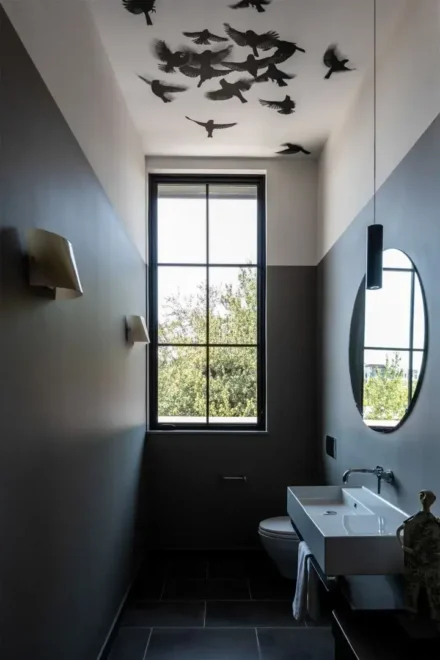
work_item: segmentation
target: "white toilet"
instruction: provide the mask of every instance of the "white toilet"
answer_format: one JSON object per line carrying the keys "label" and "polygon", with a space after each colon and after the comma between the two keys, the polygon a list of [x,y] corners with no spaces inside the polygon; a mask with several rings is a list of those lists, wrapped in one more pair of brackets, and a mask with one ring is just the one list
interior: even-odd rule
{"label": "white toilet", "polygon": [[277,517],[264,520],[259,524],[259,535],[262,543],[266,551],[278,568],[282,576],[288,579],[296,579],[297,575],[297,569],[299,538],[293,528],[289,517]]}

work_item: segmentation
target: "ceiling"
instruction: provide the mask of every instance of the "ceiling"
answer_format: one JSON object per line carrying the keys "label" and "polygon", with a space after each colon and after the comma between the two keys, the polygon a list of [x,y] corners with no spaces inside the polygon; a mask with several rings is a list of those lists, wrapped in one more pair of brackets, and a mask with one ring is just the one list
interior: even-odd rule
{"label": "ceiling", "polygon": [[[148,27],[144,14],[134,15],[124,7],[122,0],[89,0],[94,18],[130,112],[142,138],[145,153],[149,155],[240,157],[271,157],[287,142],[301,145],[314,156],[318,155],[330,133],[341,121],[373,60],[373,0],[274,0],[260,13],[253,8],[231,9],[232,0],[156,0],[156,13],[150,13],[153,25]],[[231,41],[199,46],[181,32],[207,30],[226,39],[224,23],[241,32],[252,30],[259,34],[272,30],[278,32],[280,39],[295,42],[307,52],[295,52],[292,57],[275,65],[282,71],[297,76],[282,87],[271,81],[254,83],[249,91],[241,92],[248,103],[243,103],[236,97],[226,100],[210,100],[204,93],[220,89],[220,77],[206,81],[201,88],[197,88],[199,78],[186,77],[178,68],[174,74],[161,71],[153,47],[155,40],[164,40],[173,51],[191,48],[198,52],[208,49],[218,50],[232,44],[233,50],[227,61],[242,62],[253,52],[249,46],[242,47]],[[406,0],[378,0],[378,40],[379,46],[386,38]],[[323,55],[330,44],[337,44],[352,71],[332,74],[329,80],[324,79],[329,70],[324,66]],[[166,103],[153,93],[151,87],[140,79],[139,74],[150,80],[158,79],[167,84],[188,87],[186,91],[173,94],[173,102]],[[282,101],[287,93],[296,104],[295,112],[285,115],[261,104],[259,100]],[[237,123],[232,127],[215,131],[211,140],[205,128],[187,120],[186,116],[204,123],[211,119],[217,124]],[[224,79],[232,83],[242,78],[252,79],[250,73],[232,70]],[[259,51],[259,57],[269,57],[276,53],[276,48]],[[215,68],[226,68],[225,64],[214,64]],[[264,73],[267,68],[260,68],[259,73]]]}

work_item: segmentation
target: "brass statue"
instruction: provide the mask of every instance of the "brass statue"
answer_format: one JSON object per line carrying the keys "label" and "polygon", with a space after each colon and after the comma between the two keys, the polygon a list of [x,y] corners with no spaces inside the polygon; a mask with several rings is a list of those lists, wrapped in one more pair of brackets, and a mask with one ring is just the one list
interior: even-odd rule
{"label": "brass statue", "polygon": [[431,618],[440,623],[440,520],[429,511],[436,499],[436,495],[428,490],[422,490],[419,495],[423,509],[405,521],[397,530],[397,537],[404,551],[404,572],[406,587],[406,603],[408,611],[419,614],[419,598],[424,589],[429,605]]}

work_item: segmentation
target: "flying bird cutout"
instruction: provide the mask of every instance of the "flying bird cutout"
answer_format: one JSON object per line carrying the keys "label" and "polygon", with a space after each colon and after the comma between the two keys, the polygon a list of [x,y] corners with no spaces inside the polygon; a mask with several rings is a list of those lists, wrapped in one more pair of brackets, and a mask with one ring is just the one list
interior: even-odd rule
{"label": "flying bird cutout", "polygon": [[155,7],[156,3],[156,0],[122,0],[124,6],[126,10],[133,14],[137,15],[144,14],[146,21],[147,25],[152,26],[153,24],[152,19],[151,21],[150,13],[155,13],[156,11]]}
{"label": "flying bird cutout", "polygon": [[199,81],[197,87],[199,88],[207,81],[219,77],[224,77],[231,73],[231,69],[217,69],[214,67],[209,66],[201,68],[196,67],[191,65],[186,65],[180,68],[181,73],[188,77],[195,78],[199,77]]}
{"label": "flying bird cutout", "polygon": [[252,55],[248,55],[245,61],[239,62],[233,62],[227,61],[223,62],[223,66],[236,71],[247,72],[255,78],[257,78],[258,74],[260,68],[265,68],[272,64],[281,63],[284,59],[288,59],[288,56],[283,59],[282,55],[257,59]]}
{"label": "flying bird cutout", "polygon": [[151,80],[143,76],[139,75],[138,77],[144,82],[150,86],[153,93],[165,103],[169,103],[173,101],[174,97],[169,97],[170,94],[187,91],[187,87],[179,85],[169,85],[159,80]]}
{"label": "flying bird cutout", "polygon": [[294,55],[297,51],[303,53],[307,51],[303,48],[299,47],[295,42],[291,42],[284,40],[278,40],[275,46],[277,50],[274,55],[274,57],[283,58],[278,61],[284,61],[288,59]]}
{"label": "flying bird cutout", "polygon": [[272,101],[260,99],[260,104],[269,108],[276,110],[279,114],[288,115],[292,114],[295,110],[296,104],[288,94],[283,101]]}
{"label": "flying bird cutout", "polygon": [[227,23],[224,24],[225,31],[232,40],[240,47],[248,47],[252,48],[254,56],[258,58],[259,54],[258,49],[266,51],[275,47],[279,36],[277,32],[273,31],[269,31],[262,34],[258,34],[251,30],[249,30],[242,32],[233,28]]}
{"label": "flying bird cutout", "polygon": [[287,143],[286,143],[282,145],[285,148],[280,151],[277,152],[277,154],[286,155],[296,155],[300,153],[307,155],[311,155],[311,152],[307,150],[302,146],[297,144]]}
{"label": "flying bird cutout", "polygon": [[355,69],[347,67],[349,60],[348,58],[344,58],[340,53],[336,45],[330,45],[326,51],[323,57],[324,64],[329,70],[325,77],[328,81],[333,73],[347,72]]}
{"label": "flying bird cutout", "polygon": [[261,74],[256,78],[256,82],[266,82],[271,81],[275,83],[280,87],[286,87],[287,85],[286,80],[292,80],[297,76],[294,74],[289,74],[284,72],[277,68],[276,64],[269,64],[267,70]]}
{"label": "flying bird cutout", "polygon": [[218,36],[212,33],[207,29],[199,32],[183,32],[183,35],[191,39],[195,44],[200,45],[209,45],[213,42],[226,42],[229,40],[224,37]]}
{"label": "flying bird cutout", "polygon": [[241,79],[233,83],[229,83],[225,78],[220,81],[220,88],[221,89],[205,93],[205,97],[213,101],[222,101],[231,99],[235,97],[239,99],[243,103],[248,103],[247,99],[242,94],[242,92],[247,91],[251,88],[254,81],[249,79]]}
{"label": "flying bird cutout", "polygon": [[191,57],[190,53],[182,50],[180,50],[173,52],[167,45],[165,41],[161,40],[155,40],[153,44],[153,54],[163,63],[158,66],[160,70],[166,73],[175,73],[177,68],[178,69],[188,63],[189,63]]}
{"label": "flying bird cutout", "polygon": [[214,130],[231,128],[237,125],[237,123],[220,124],[216,124],[213,120],[208,120],[206,123],[198,121],[186,116],[186,119],[195,123],[204,128],[207,132],[207,137],[212,139]]}
{"label": "flying bird cutout", "polygon": [[260,13],[262,13],[266,11],[264,7],[270,5],[272,0],[242,0],[237,3],[229,6],[230,8],[235,9],[249,8],[252,7]]}

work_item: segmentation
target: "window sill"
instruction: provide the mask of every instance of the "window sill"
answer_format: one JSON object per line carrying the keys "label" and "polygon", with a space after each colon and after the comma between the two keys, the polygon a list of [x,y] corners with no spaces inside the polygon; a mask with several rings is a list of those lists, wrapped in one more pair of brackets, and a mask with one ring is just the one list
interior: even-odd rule
{"label": "window sill", "polygon": [[226,430],[228,429],[214,430],[209,429],[203,430],[172,429],[166,430],[151,430],[147,429],[147,435],[169,436],[174,435],[194,436],[219,435],[225,435],[229,436],[233,435],[244,436],[265,436],[269,435],[269,431],[265,430]]}

